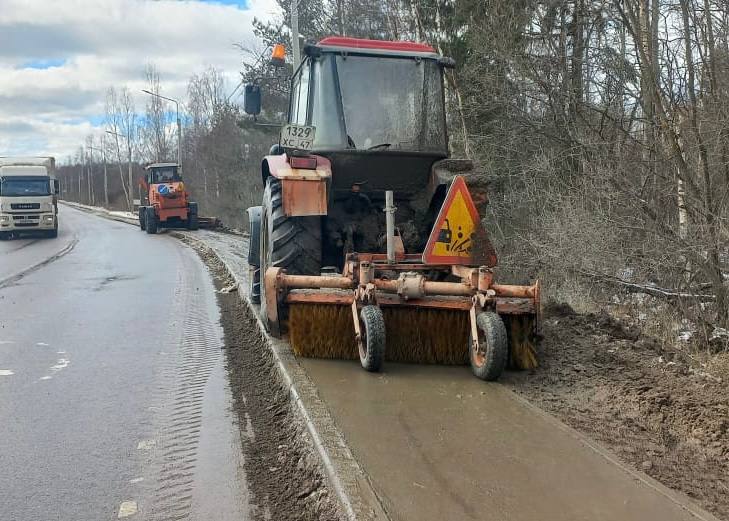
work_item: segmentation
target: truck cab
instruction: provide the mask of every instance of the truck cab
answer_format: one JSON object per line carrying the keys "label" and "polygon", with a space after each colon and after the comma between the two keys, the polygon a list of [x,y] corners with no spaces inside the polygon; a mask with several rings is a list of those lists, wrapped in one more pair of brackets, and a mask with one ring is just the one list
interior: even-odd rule
{"label": "truck cab", "polygon": [[57,237],[59,223],[58,216],[57,195],[59,191],[59,185],[55,175],[55,160],[51,157],[0,157],[0,239],[6,239],[28,233],[39,233],[51,238]]}

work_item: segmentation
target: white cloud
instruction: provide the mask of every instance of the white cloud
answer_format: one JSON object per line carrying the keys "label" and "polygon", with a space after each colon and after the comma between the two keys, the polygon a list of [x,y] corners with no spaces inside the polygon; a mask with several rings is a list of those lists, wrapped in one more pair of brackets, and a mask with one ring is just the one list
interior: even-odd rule
{"label": "white cloud", "polygon": [[144,70],[146,64],[154,63],[159,69],[162,93],[167,96],[184,100],[188,78],[212,65],[223,72],[230,90],[236,85],[243,55],[233,44],[255,45],[252,29],[253,17],[269,21],[278,15],[275,0],[249,0],[246,9],[222,3],[182,0],[0,0],[0,155],[54,155],[61,158],[72,154],[90,132],[101,133],[102,129],[92,125],[104,111],[105,91],[111,86],[129,86],[139,111],[148,101],[140,90],[145,87]]}

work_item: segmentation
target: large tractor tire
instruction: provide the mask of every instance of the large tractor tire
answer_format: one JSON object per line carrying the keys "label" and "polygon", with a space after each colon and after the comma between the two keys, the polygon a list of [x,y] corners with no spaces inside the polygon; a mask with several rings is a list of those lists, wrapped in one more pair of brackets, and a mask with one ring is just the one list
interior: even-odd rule
{"label": "large tractor tire", "polygon": [[199,230],[198,209],[197,203],[191,202],[188,206],[187,226],[188,230]]}
{"label": "large tractor tire", "polygon": [[140,229],[145,232],[146,209],[146,207],[139,207],[138,212],[138,218]]}
{"label": "large tractor tire", "polygon": [[268,327],[266,308],[266,293],[264,279],[266,271],[269,267],[277,267],[285,269],[288,274],[319,275],[321,271],[322,245],[321,220],[320,216],[306,217],[289,217],[284,214],[280,181],[271,175],[267,179],[262,202],[260,238],[260,282],[261,317],[264,324]]}
{"label": "large tractor tire", "polygon": [[148,234],[156,234],[158,230],[158,226],[159,224],[157,216],[155,212],[154,207],[146,207],[145,224],[145,229]]}

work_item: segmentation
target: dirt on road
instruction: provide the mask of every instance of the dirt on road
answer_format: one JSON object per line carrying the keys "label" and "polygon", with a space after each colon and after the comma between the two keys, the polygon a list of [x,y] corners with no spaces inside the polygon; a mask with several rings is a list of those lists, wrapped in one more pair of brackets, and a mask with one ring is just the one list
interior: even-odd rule
{"label": "dirt on road", "polygon": [[707,510],[724,519],[729,519],[729,389],[725,380],[696,368],[696,363],[681,353],[666,347],[656,340],[641,334],[638,328],[618,322],[607,314],[576,314],[566,305],[546,306],[542,329],[543,339],[537,351],[541,366],[533,372],[508,372],[502,380],[526,399],[609,448],[628,464],[692,498]]}
{"label": "dirt on road", "polygon": [[291,407],[288,391],[282,383],[270,352],[248,307],[241,302],[225,269],[215,255],[192,243],[213,273],[218,295],[225,338],[228,372],[243,445],[245,470],[254,506],[255,519],[283,521],[291,520],[332,521],[341,519],[337,504],[326,487],[304,425]]}

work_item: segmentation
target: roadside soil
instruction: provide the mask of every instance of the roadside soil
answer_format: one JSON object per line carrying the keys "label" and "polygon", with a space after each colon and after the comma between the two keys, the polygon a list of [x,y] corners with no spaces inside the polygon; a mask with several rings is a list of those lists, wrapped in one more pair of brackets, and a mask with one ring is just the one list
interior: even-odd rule
{"label": "roadside soil", "polygon": [[227,368],[243,445],[245,470],[251,493],[255,519],[283,521],[291,520],[332,521],[342,519],[336,501],[330,496],[304,426],[293,410],[287,389],[282,385],[271,354],[248,307],[241,302],[233,286],[233,282],[216,256],[193,241],[185,241],[196,250],[213,274],[221,310],[221,320],[225,335]]}
{"label": "roadside soil", "polygon": [[546,305],[542,326],[542,340],[538,348],[540,367],[531,372],[507,372],[501,380],[528,400],[613,451],[626,463],[648,474],[669,487],[687,494],[704,508],[722,519],[729,519],[729,389],[725,380],[696,369],[689,359],[652,338],[642,335],[637,327],[617,321],[606,314],[575,314],[568,305]]}

